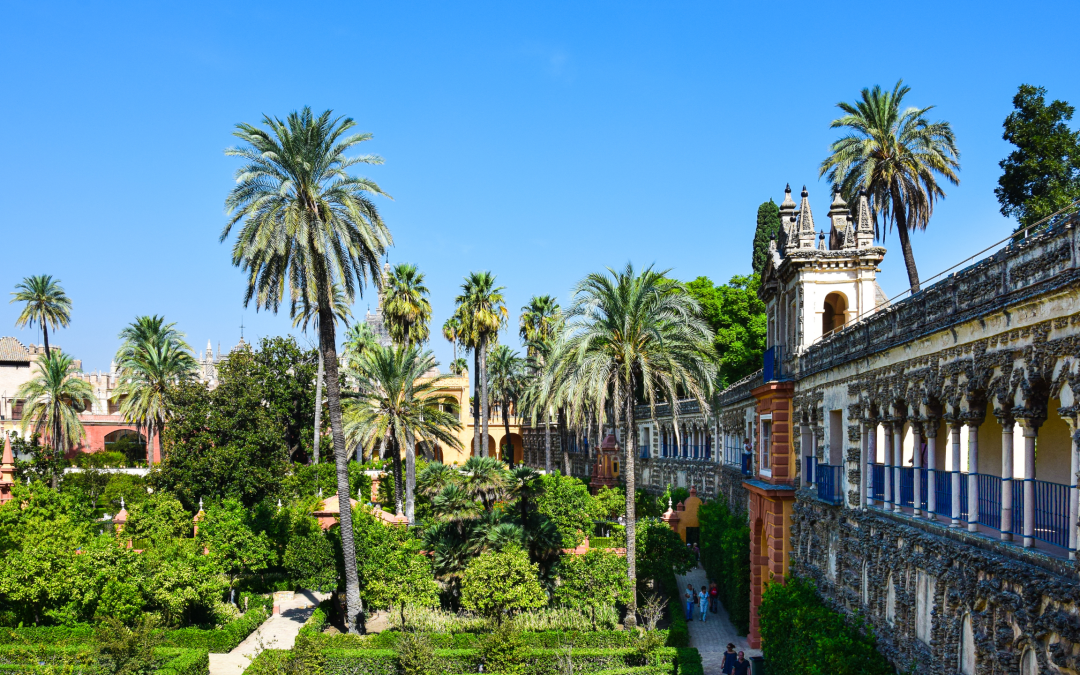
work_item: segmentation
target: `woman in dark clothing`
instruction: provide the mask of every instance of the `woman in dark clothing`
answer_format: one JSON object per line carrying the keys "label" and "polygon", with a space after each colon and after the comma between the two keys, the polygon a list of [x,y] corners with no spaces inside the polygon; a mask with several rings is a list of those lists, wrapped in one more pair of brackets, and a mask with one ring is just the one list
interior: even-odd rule
{"label": "woman in dark clothing", "polygon": [[722,673],[725,675],[732,675],[733,669],[738,656],[734,644],[730,643],[727,646],[727,650],[724,652],[722,666]]}

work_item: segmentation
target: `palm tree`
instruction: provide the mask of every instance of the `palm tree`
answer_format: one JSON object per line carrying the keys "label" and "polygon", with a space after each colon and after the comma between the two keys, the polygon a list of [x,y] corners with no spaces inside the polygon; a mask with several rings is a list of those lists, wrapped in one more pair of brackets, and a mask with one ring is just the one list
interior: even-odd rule
{"label": "palm tree", "polygon": [[79,371],[72,357],[59,351],[47,352],[37,359],[38,374],[20,386],[15,395],[16,399],[23,400],[25,405],[21,428],[24,436],[31,427],[31,433],[41,434],[47,438],[52,447],[51,468],[53,490],[58,487],[59,463],[65,450],[85,437],[85,429],[77,416],[96,400],[90,384],[79,377]]}
{"label": "palm tree", "polygon": [[429,290],[424,284],[424,276],[414,264],[402,263],[393,268],[387,278],[383,311],[391,338],[398,344],[407,346],[423,344],[429,337],[429,323],[431,316],[431,306],[428,298]]}
{"label": "palm tree", "polygon": [[36,322],[42,329],[45,352],[50,353],[48,327],[67,327],[70,322],[71,302],[59,282],[50,275],[37,275],[24,278],[22,282],[16,284],[11,303],[20,302],[26,303],[15,323],[16,327],[33,326]]}
{"label": "palm tree", "polygon": [[468,371],[468,365],[466,359],[462,358],[456,358],[449,366],[450,372],[456,376],[460,377]]}
{"label": "palm tree", "polygon": [[452,316],[444,322],[442,329],[442,334],[444,338],[452,344],[453,353],[452,364],[458,362],[457,349],[460,336],[461,322],[456,316]]}
{"label": "palm tree", "polygon": [[[616,424],[621,423],[625,455],[622,472],[626,482],[627,546],[628,572],[632,585],[636,583],[634,494],[635,490],[635,392],[641,391],[653,411],[658,394],[674,404],[681,394],[695,399],[703,411],[709,410],[707,401],[717,377],[711,346],[714,334],[701,317],[698,305],[682,284],[649,267],[639,274],[629,263],[623,271],[590,274],[575,287],[573,304],[567,315],[567,323],[555,346],[545,378],[553,383],[555,399],[565,405],[571,422],[581,424],[589,410],[605,410],[610,402]],[[627,627],[636,625],[636,598],[633,594],[626,618]],[[677,418],[677,405],[671,406]]]}
{"label": "palm tree", "polygon": [[478,457],[474,456],[467,459],[462,466],[463,480],[463,486],[467,493],[474,499],[479,499],[485,511],[491,511],[496,503],[507,495],[510,485],[508,474],[502,462],[493,457]]}
{"label": "palm tree", "polygon": [[398,487],[397,510],[401,514],[401,450],[406,449],[406,491],[404,512],[410,523],[414,522],[414,490],[416,482],[414,439],[460,447],[456,434],[461,425],[454,411],[457,402],[442,385],[448,375],[423,376],[437,364],[431,352],[408,346],[376,347],[360,360],[357,372],[359,391],[355,399],[349,401],[346,413],[346,436],[363,447],[370,449],[383,439],[387,439],[394,463],[396,483]]}
{"label": "palm tree", "polygon": [[519,404],[522,411],[530,417],[530,424],[535,427],[539,419],[543,419],[545,434],[545,472],[552,472],[551,451],[551,417],[553,381],[550,377],[542,377],[548,371],[547,367],[554,344],[554,340],[538,337],[527,343],[528,356],[525,367],[531,375],[529,385],[523,390]]}
{"label": "palm tree", "polygon": [[[312,464],[317,465],[320,460],[320,442],[322,434],[322,423],[321,418],[323,398],[322,394],[324,379],[324,363],[322,350],[318,350],[318,365],[315,400],[313,451]],[[316,301],[294,295],[291,302],[290,315],[293,319],[293,327],[300,327],[306,333],[309,322],[313,323],[314,329],[318,332],[318,310]],[[334,284],[331,293],[332,313],[336,321],[348,327],[352,316],[350,305],[342,293],[340,284]]]}
{"label": "palm tree", "polygon": [[163,459],[161,434],[167,417],[166,394],[167,389],[194,376],[198,366],[183,333],[177,330],[174,323],[166,324],[163,317],[155,315],[138,317],[120,332],[121,345],[116,354],[118,384],[111,399],[120,403],[120,413],[127,422],[147,429],[148,463],[154,463],[153,438],[157,433],[157,462]]}
{"label": "palm tree", "polygon": [[343,360],[347,370],[352,370],[367,351],[379,345],[377,338],[368,323],[356,322],[349,326],[345,334],[343,344]]}
{"label": "palm tree", "polygon": [[474,349],[474,359],[476,387],[480,405],[474,407],[474,454],[487,457],[488,419],[488,409],[489,399],[486,360],[488,347],[497,340],[498,331],[506,325],[508,313],[504,303],[503,287],[495,285],[495,276],[488,271],[470,273],[462,285],[462,294],[456,297],[457,310],[455,315],[461,323],[461,332],[467,345]]}
{"label": "palm tree", "polygon": [[346,153],[372,136],[368,134],[347,134],[356,124],[351,118],[333,117],[329,110],[316,117],[308,107],[283,119],[264,116],[263,123],[269,130],[239,123],[234,134],[246,144],[225,151],[246,161],[236,174],[237,183],[225,201],[231,216],[220,237],[223,242],[237,223],[244,222],[233,248],[233,263],[248,273],[245,306],[254,298],[258,306],[277,312],[287,285],[294,297],[311,298],[319,313],[319,343],[323,358],[337,478],[346,584],[347,623],[351,632],[357,632],[360,601],[350,505],[347,458],[343,428],[332,296],[333,285],[340,284],[345,298],[351,300],[366,283],[383,284],[378,261],[393,240],[371,197],[386,194],[370,179],[349,175],[349,169],[358,164],[381,164],[381,158],[369,155],[346,157]]}
{"label": "palm tree", "polygon": [[523,361],[516,352],[505,345],[499,345],[492,351],[489,366],[488,379],[492,397],[500,403],[504,427],[504,438],[509,449],[508,466],[512,469],[514,465],[513,445],[510,436],[509,412],[511,405],[517,405],[524,383],[522,370],[523,366]]}
{"label": "palm tree", "polygon": [[528,305],[522,307],[519,322],[519,334],[522,340],[531,346],[542,342],[552,340],[558,332],[561,320],[561,309],[556,299],[550,295],[532,296]]}
{"label": "palm tree", "polygon": [[949,122],[929,122],[924,115],[934,107],[900,109],[903,99],[910,90],[900,79],[890,93],[876,86],[861,91],[861,100],[853,104],[842,102],[836,105],[847,114],[832,121],[831,128],[844,128],[849,132],[831,145],[831,155],[822,162],[818,176],[827,174],[830,181],[852,202],[863,189],[869,195],[878,239],[884,239],[884,222],[896,226],[913,295],[920,290],[919,278],[908,234],[909,230],[925,229],[932,214],[935,200],[946,197],[938,182],[938,174],[954,185],[958,185],[959,154]]}

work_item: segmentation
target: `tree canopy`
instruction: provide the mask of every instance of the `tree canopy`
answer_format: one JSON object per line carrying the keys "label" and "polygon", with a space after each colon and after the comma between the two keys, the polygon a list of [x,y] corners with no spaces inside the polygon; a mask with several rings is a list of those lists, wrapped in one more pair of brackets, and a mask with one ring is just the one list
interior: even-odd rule
{"label": "tree canopy", "polygon": [[752,255],[752,267],[754,274],[761,276],[765,267],[770,239],[779,232],[781,225],[778,207],[771,198],[768,202],[764,202],[758,207]]}
{"label": "tree canopy", "polygon": [[709,278],[702,276],[687,284],[687,289],[696,299],[701,309],[702,316],[716,334],[713,343],[719,362],[720,388],[726,387],[760,368],[765,347],[767,323],[764,304],[756,295],[761,278],[757,274],[750,276],[733,276],[727,285],[717,286]]}

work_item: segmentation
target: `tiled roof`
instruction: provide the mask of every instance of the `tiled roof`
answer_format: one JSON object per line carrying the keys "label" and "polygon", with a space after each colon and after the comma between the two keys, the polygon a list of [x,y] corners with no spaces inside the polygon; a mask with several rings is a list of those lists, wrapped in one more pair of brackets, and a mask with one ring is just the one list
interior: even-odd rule
{"label": "tiled roof", "polygon": [[14,337],[0,337],[0,361],[5,361],[10,362],[14,361],[19,362],[30,362],[30,351],[24,346]]}

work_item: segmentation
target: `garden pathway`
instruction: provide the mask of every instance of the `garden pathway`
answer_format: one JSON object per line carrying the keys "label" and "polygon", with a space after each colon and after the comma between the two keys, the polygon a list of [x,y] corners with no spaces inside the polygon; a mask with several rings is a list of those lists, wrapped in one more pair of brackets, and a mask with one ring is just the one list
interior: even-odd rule
{"label": "garden pathway", "polygon": [[[720,675],[724,652],[728,643],[733,643],[738,651],[743,650],[747,658],[761,654],[760,650],[750,649],[746,637],[738,635],[722,603],[717,614],[708,613],[706,622],[698,620],[699,615],[695,613],[695,619],[688,623],[691,647],[697,648],[702,657],[705,675]],[[703,586],[709,585],[703,568],[698,567],[691,570],[688,574],[677,576],[680,592],[689,582],[697,592]],[[685,607],[681,606],[677,610],[685,612]]]}
{"label": "garden pathway", "polygon": [[320,602],[331,595],[327,593],[319,593],[312,591],[303,591],[297,593],[292,600],[281,603],[281,613],[270,617],[232,651],[226,654],[210,654],[210,675],[241,675],[255,656],[264,649],[290,649],[293,645],[301,627],[312,614]]}

